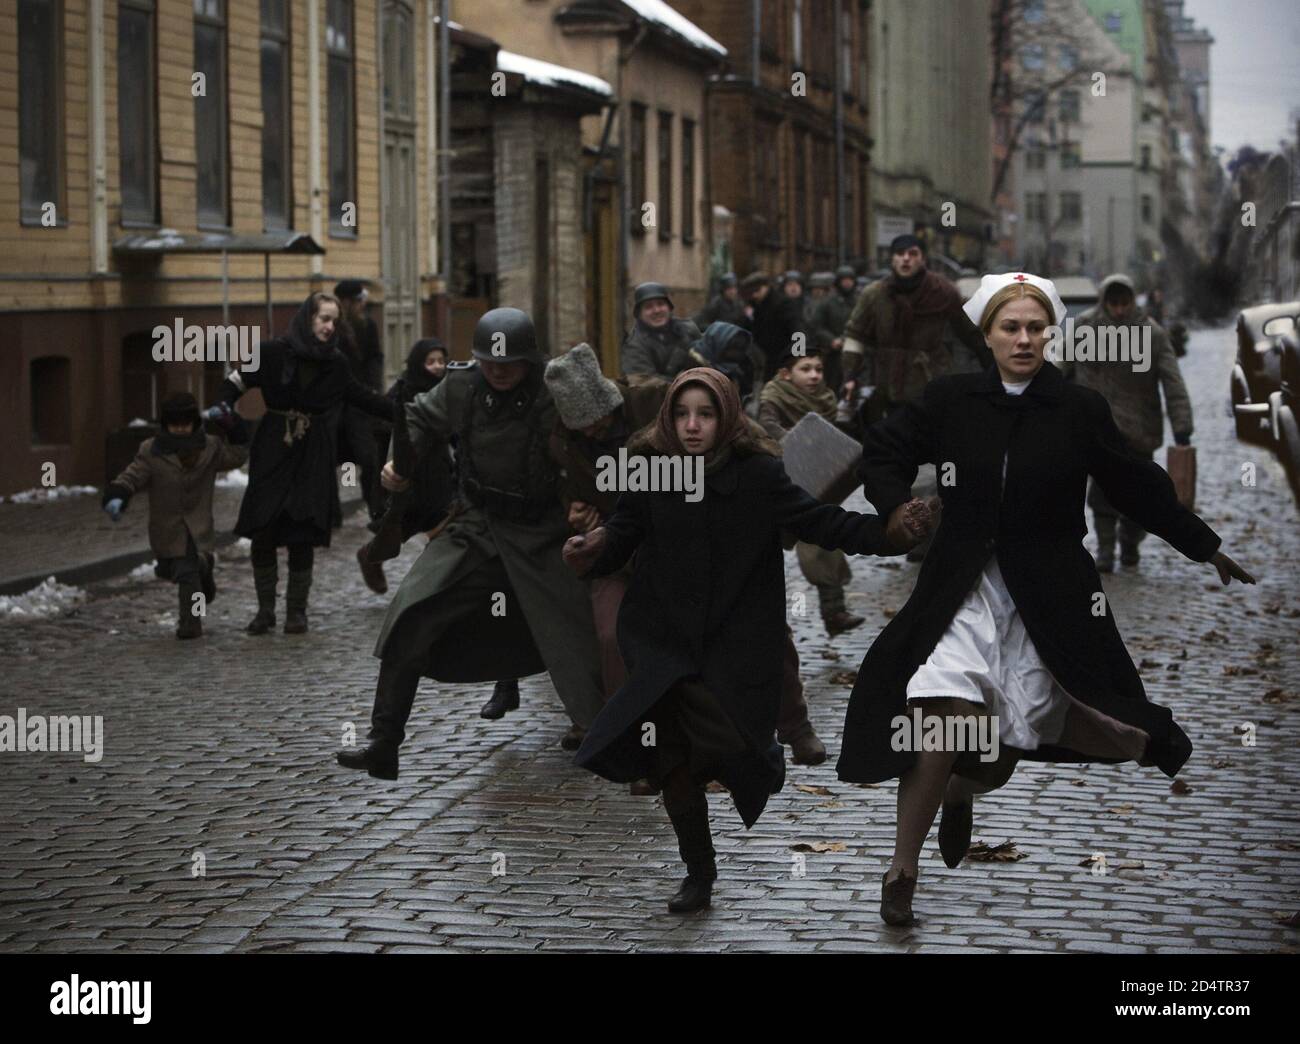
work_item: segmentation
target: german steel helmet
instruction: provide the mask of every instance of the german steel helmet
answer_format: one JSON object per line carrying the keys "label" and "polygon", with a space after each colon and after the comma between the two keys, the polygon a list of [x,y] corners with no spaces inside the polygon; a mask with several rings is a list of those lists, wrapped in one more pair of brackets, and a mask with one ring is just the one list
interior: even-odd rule
{"label": "german steel helmet", "polygon": [[509,307],[488,310],[479,320],[475,329],[472,345],[472,355],[481,361],[501,362],[524,361],[540,363],[541,359],[538,349],[534,324],[529,315],[520,309]]}
{"label": "german steel helmet", "polygon": [[634,291],[634,314],[638,312],[641,306],[648,301],[661,298],[668,302],[669,306],[673,307],[672,301],[666,289],[660,282],[645,282],[638,285]]}

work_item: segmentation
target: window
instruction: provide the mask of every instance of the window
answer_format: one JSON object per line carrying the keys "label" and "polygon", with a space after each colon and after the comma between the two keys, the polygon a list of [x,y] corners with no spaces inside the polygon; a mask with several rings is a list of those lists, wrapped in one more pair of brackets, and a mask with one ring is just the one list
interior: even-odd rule
{"label": "window", "polygon": [[1081,155],[1080,144],[1076,142],[1063,142],[1060,147],[1061,167],[1064,169],[1070,169],[1079,167],[1081,163]]}
{"label": "window", "polygon": [[1031,149],[1026,151],[1025,156],[1026,169],[1031,170],[1045,170],[1046,166],[1046,152],[1042,149]]}
{"label": "window", "polygon": [[1021,63],[1024,69],[1032,71],[1038,71],[1043,69],[1045,65],[1045,52],[1042,44],[1028,44],[1021,49]]}
{"label": "window", "polygon": [[834,13],[829,0],[819,0],[810,7],[810,28],[808,44],[808,64],[815,78],[828,85],[833,82],[836,58],[834,46]]}
{"label": "window", "polygon": [[657,148],[658,170],[658,212],[657,217],[659,237],[663,241],[671,238],[673,210],[672,159],[672,113],[661,111],[658,114],[658,135]]}
{"label": "window", "polygon": [[228,204],[228,185],[229,173],[227,135],[226,69],[226,30],[223,0],[193,0],[195,72],[203,73],[204,93],[195,99],[196,169],[197,216],[199,225],[227,227],[229,223]]}
{"label": "window", "polygon": [[1040,124],[1044,121],[1046,102],[1046,95],[1041,91],[1026,92],[1024,103],[1027,116],[1026,122],[1030,124]]}
{"label": "window", "polygon": [[791,7],[791,62],[797,68],[802,67],[804,62],[803,47],[803,7],[802,0],[792,0]]}
{"label": "window", "polygon": [[629,219],[631,232],[638,235],[643,234],[645,230],[642,223],[643,205],[646,201],[646,106],[636,103],[631,103],[628,148],[630,175],[630,208]]}
{"label": "window", "polygon": [[759,240],[764,246],[779,246],[782,234],[781,223],[780,175],[778,167],[778,125],[770,120],[759,118],[756,123],[756,163],[755,167],[757,199],[755,210],[758,216]]}
{"label": "window", "polygon": [[802,251],[809,242],[807,215],[808,199],[806,175],[807,155],[807,132],[796,128],[793,132],[793,188],[794,196],[793,205],[795,222],[794,227],[795,249]]}
{"label": "window", "polygon": [[289,24],[287,0],[261,0],[261,89],[263,120],[262,141],[262,192],[264,229],[281,230],[292,227],[291,178],[291,136]]}
{"label": "window", "polygon": [[1074,223],[1081,220],[1082,212],[1081,194],[1077,192],[1061,192],[1060,197],[1060,222],[1065,223]]}
{"label": "window", "polygon": [[681,154],[682,202],[682,238],[685,243],[695,242],[695,210],[696,206],[695,193],[695,121],[683,119],[682,124]]}
{"label": "window", "polygon": [[841,57],[840,88],[845,93],[852,94],[853,72],[853,22],[851,10],[846,7],[841,7],[840,13],[841,23]]}
{"label": "window", "polygon": [[66,445],[71,443],[70,363],[68,358],[60,356],[49,356],[32,360],[29,367],[31,434],[31,442],[36,445]]}
{"label": "window", "polygon": [[1061,123],[1077,123],[1080,119],[1080,91],[1072,89],[1060,91],[1059,100],[1059,115]]}
{"label": "window", "polygon": [[1141,217],[1143,222],[1151,225],[1154,221],[1154,210],[1153,197],[1148,194],[1143,194],[1140,201]]}
{"label": "window", "polygon": [[24,223],[40,224],[45,204],[54,203],[56,217],[61,224],[66,220],[63,178],[63,110],[60,75],[63,67],[61,2],[55,0],[18,0],[18,68],[21,219]]}
{"label": "window", "polygon": [[1140,147],[1140,169],[1144,171],[1150,170],[1151,166],[1151,160],[1152,152],[1150,144],[1145,144]]}
{"label": "window", "polygon": [[1041,192],[1027,193],[1025,197],[1026,204],[1025,211],[1026,220],[1030,222],[1043,223],[1046,219],[1046,194]]}
{"label": "window", "polygon": [[1040,23],[1044,20],[1045,14],[1045,7],[1044,0],[1025,0],[1023,16],[1025,22],[1032,24]]}
{"label": "window", "polygon": [[1112,33],[1118,33],[1122,31],[1123,21],[1122,12],[1114,11],[1106,15],[1104,21],[1106,31]]}
{"label": "window", "polygon": [[332,234],[355,235],[356,224],[343,225],[345,204],[356,203],[353,73],[353,13],[351,0],[327,0],[326,49],[328,60],[328,96],[330,220]]}
{"label": "window", "polygon": [[1058,64],[1061,70],[1067,72],[1073,71],[1079,65],[1079,53],[1076,47],[1070,44],[1063,43],[1058,46]]}
{"label": "window", "polygon": [[123,222],[157,223],[157,147],[155,85],[154,0],[119,0],[118,11],[117,64],[118,118],[121,201],[121,218]]}
{"label": "window", "polygon": [[761,49],[764,55],[774,60],[779,60],[781,48],[781,21],[780,0],[763,0],[761,12]]}

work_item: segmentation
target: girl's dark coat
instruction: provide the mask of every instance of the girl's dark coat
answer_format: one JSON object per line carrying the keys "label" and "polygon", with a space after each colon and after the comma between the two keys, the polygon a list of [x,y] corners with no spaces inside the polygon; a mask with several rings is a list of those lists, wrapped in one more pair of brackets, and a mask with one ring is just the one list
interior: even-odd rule
{"label": "girl's dark coat", "polygon": [[[1084,495],[1090,473],[1119,510],[1196,562],[1208,561],[1219,547],[1220,538],[1193,513],[1179,505],[1170,478],[1157,464],[1133,456],[1115,425],[1106,401],[1097,393],[1067,383],[1056,368],[1046,362],[1022,396],[1007,395],[995,366],[980,374],[955,375],[930,382],[920,403],[905,405],[866,433],[861,472],[866,495],[882,517],[907,499],[920,462],[937,464],[943,508],[941,523],[910,598],[869,649],[849,702],[838,769],[841,780],[872,783],[899,776],[911,766],[915,754],[891,749],[891,718],[906,711],[906,684],[932,652],[993,554],[1032,640],[1050,672],[1075,699],[1103,715],[1146,731],[1151,737],[1145,759],[1172,777],[1191,753],[1191,743],[1167,709],[1149,702],[1108,604],[1099,601],[1103,583],[1085,546]],[[1037,760],[1088,761],[1101,759],[1058,747],[1043,747],[1025,756]],[[999,494],[1004,454],[1008,454],[1005,490]]]}
{"label": "girl's dark coat", "polygon": [[[304,436],[287,444],[284,438],[289,417],[270,411],[260,420],[252,443],[249,468],[250,479],[235,527],[236,534],[249,537],[277,521],[282,512],[296,523],[305,523],[315,531],[314,546],[328,546],[334,520],[341,517],[336,474],[338,427],[344,402],[378,417],[391,420],[393,407],[388,399],[356,382],[344,354],[335,348],[319,361],[301,361],[294,357],[289,338],[277,338],[261,346],[259,369],[238,373],[242,387],[228,379],[223,383],[220,398],[233,404],[247,389],[260,388],[268,410],[296,410],[310,415],[310,423]],[[299,365],[315,371],[305,386],[300,386],[296,370]]]}
{"label": "girl's dark coat", "polygon": [[773,739],[780,697],[786,605],[781,530],[787,528],[806,541],[855,553],[887,553],[881,520],[820,503],[789,481],[780,459],[764,454],[736,456],[706,477],[703,499],[690,504],[681,493],[626,493],[605,525],[607,546],[592,570],[598,576],[615,572],[636,551],[635,569],[618,617],[618,641],[630,677],[595,719],[575,762],[617,783],[651,776],[654,766],[654,749],[643,745],[641,723],[653,720],[655,705],[678,680],[698,675],[744,738],[749,753],[736,764],[719,766],[716,778],[727,786],[747,827],[753,823],[784,780],[783,754]]}

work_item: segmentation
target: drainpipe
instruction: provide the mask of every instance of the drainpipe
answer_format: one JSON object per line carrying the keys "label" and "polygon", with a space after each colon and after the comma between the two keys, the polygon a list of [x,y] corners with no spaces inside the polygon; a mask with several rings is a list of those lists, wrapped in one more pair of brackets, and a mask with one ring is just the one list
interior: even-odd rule
{"label": "drainpipe", "polygon": [[429,210],[426,251],[430,272],[437,270],[440,254],[440,195],[438,191],[438,162],[437,143],[441,125],[438,108],[438,55],[435,42],[436,0],[426,0],[425,50],[426,54],[425,71],[426,111],[428,115],[426,130],[425,164],[426,178],[425,201]]}
{"label": "drainpipe", "polygon": [[834,38],[835,59],[834,94],[835,202],[836,239],[835,248],[837,266],[843,264],[845,259],[844,245],[846,241],[845,216],[844,150],[843,63],[843,8],[841,0],[836,0],[835,7]]}
{"label": "drainpipe", "polygon": [[90,0],[88,16],[90,37],[89,70],[90,134],[92,184],[91,189],[91,242],[94,273],[101,274],[108,272],[107,209],[106,186],[106,149],[104,0]]}
{"label": "drainpipe", "polygon": [[[321,35],[319,0],[307,0],[307,38],[308,164],[308,183],[311,236],[316,243],[324,242],[321,176],[321,151],[322,143],[321,128],[322,110],[320,94],[321,90],[321,74],[320,63]],[[318,280],[323,271],[323,257],[314,253],[310,262],[312,276]]]}
{"label": "drainpipe", "polygon": [[[620,152],[621,184],[619,188],[619,195],[622,202],[620,229],[619,325],[622,330],[628,329],[627,304],[630,265],[630,232],[629,227],[632,211],[629,205],[630,177],[630,157],[629,138],[630,106],[624,86],[624,69],[635,51],[647,34],[647,25],[642,22],[630,44],[624,47],[620,38],[619,45],[617,90],[620,110]],[[642,201],[637,201],[638,210]]]}
{"label": "drainpipe", "polygon": [[762,0],[751,0],[752,27],[751,38],[751,83],[754,88],[758,88],[761,83],[761,72],[760,68],[761,54]]}
{"label": "drainpipe", "polygon": [[438,124],[439,146],[440,190],[438,196],[440,211],[439,229],[441,244],[439,265],[443,280],[445,305],[442,338],[445,344],[451,345],[451,299],[450,284],[451,262],[451,217],[450,194],[451,190],[450,113],[450,10],[449,0],[440,0],[439,53],[439,72],[441,84],[440,110]]}

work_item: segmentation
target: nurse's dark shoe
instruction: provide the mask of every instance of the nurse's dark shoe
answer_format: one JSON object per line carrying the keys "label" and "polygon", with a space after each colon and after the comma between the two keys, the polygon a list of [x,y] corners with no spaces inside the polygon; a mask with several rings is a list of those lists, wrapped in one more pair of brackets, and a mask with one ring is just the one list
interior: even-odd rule
{"label": "nurse's dark shoe", "polygon": [[517,679],[512,679],[496,681],[492,697],[484,704],[480,711],[480,717],[494,720],[503,717],[508,711],[518,709],[520,705],[520,697]]}
{"label": "nurse's dark shoe", "polygon": [[372,777],[395,781],[398,777],[398,758],[397,747],[372,741],[366,748],[348,748],[338,751],[336,756],[338,764],[350,769],[367,771]]}
{"label": "nurse's dark shoe", "polygon": [[880,914],[883,920],[889,925],[901,927],[909,926],[915,923],[912,908],[913,895],[917,881],[917,877],[904,871],[893,881],[888,881],[888,871],[882,879],[882,888]]}

